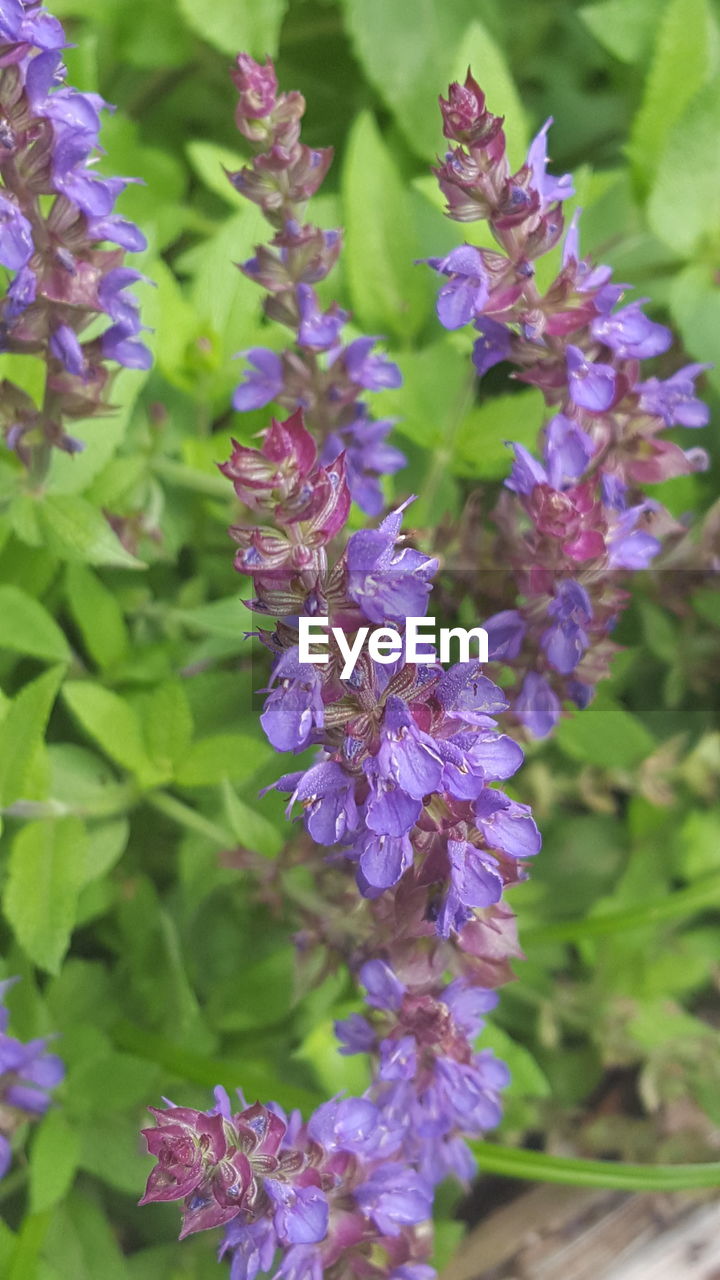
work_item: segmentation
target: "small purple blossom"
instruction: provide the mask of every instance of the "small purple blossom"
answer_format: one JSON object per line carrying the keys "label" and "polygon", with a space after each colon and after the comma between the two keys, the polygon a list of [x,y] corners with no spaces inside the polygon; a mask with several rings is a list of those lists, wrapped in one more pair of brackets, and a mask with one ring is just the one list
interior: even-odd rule
{"label": "small purple blossom", "polygon": [[546,679],[537,673],[531,671],[526,674],[520,693],[515,701],[514,710],[521,722],[535,738],[545,738],[552,730],[560,717],[560,702]]}
{"label": "small purple blossom", "polygon": [[279,356],[266,348],[253,348],[241,353],[251,366],[246,375],[244,381],[238,385],[233,396],[233,406],[237,411],[245,412],[265,407],[279,396],[283,388],[284,380],[283,365]]}
{"label": "small purple blossom", "polygon": [[615,369],[610,365],[588,361],[579,347],[567,345],[567,363],[569,392],[574,404],[591,412],[601,413],[609,409],[615,400],[617,377]]}
{"label": "small purple blossom", "polygon": [[449,330],[457,329],[473,321],[481,312],[489,296],[488,282],[481,251],[467,244],[454,249],[443,259],[431,261],[439,272],[449,277],[448,283],[442,286],[437,297],[437,314],[442,325]]}

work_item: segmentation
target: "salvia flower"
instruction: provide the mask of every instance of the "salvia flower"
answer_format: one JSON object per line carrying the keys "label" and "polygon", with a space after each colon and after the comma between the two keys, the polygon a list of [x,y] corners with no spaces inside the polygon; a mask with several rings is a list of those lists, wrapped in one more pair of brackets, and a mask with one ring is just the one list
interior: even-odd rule
{"label": "salvia flower", "polygon": [[[657,503],[646,502],[640,487],[702,468],[706,457],[660,437],[667,426],[704,427],[709,411],[695,393],[695,380],[707,366],[692,364],[663,379],[644,375],[641,362],[665,355],[673,342],[670,330],[645,314],[642,299],[623,303],[626,286],[613,283],[611,270],[581,257],[576,212],[565,235],[561,272],[542,295],[537,289],[533,263],[562,237],[564,225],[562,202],[573,192],[569,175],[556,179],[547,173],[548,120],[532,143],[525,166],[517,174],[509,174],[502,121],[488,113],[481,90],[469,74],[464,86],[454,85],[442,106],[445,136],[455,143],[436,172],[453,219],[486,219],[498,245],[498,252],[461,245],[441,260],[428,260],[442,275],[437,305],[439,319],[448,330],[471,323],[478,333],[472,360],[480,377],[501,360],[514,365],[518,379],[541,390],[552,413],[542,432],[540,458],[517,443],[506,493],[495,512],[499,536],[493,548],[493,566],[509,570],[507,606],[487,619],[491,657],[515,668],[517,681],[512,699],[515,717],[536,737],[551,732],[567,700],[586,707],[615,650],[608,636],[624,606],[623,574],[648,567],[662,548],[662,535],[683,532]],[[518,592],[525,600],[520,610],[514,604]],[[570,591],[577,604],[568,613]]]}
{"label": "salvia flower", "polygon": [[[143,250],[146,240],[135,226],[114,213],[114,205],[129,179],[101,177],[94,166],[99,150],[100,113],[107,105],[94,94],[83,94],[66,85],[61,51],[67,43],[60,23],[32,0],[4,0],[0,14],[0,263],[13,275],[0,302],[0,351],[38,356],[48,364],[44,403],[40,409],[19,387],[5,381],[1,422],[9,445],[41,475],[53,446],[74,453],[80,446],[66,428],[74,420],[107,413],[114,373],[121,367],[148,369],[151,357],[140,336],[142,329],[138,305],[129,289],[143,277],[123,265],[125,252]],[[111,321],[103,333],[96,331],[98,318]]]}
{"label": "salvia flower", "polygon": [[330,149],[310,149],[301,140],[301,120],[306,106],[300,93],[279,93],[272,63],[258,64],[246,54],[239,55],[232,76],[240,95],[236,115],[237,127],[256,149],[251,161],[229,177],[236,190],[258,205],[275,232],[269,244],[257,246],[254,255],[240,269],[266,292],[264,313],[292,331],[292,344],[282,352],[257,347],[242,353],[249,365],[234,394],[233,406],[242,413],[276,403],[289,410],[302,408],[307,424],[319,443],[323,462],[332,463],[343,452],[351,497],[369,514],[378,514],[384,505],[379,477],[397,472],[405,463],[404,455],[386,442],[393,421],[371,419],[363,394],[400,385],[399,368],[376,349],[377,338],[365,337],[343,342],[347,313],[334,304],[324,311],[313,287],[330,273],[341,249],[341,232],[321,229],[305,221],[307,203],[321,185],[333,157]]}
{"label": "salvia flower", "polygon": [[7,991],[18,979],[10,979],[0,982],[0,1179],[7,1173],[12,1156],[10,1139],[17,1129],[28,1120],[36,1120],[47,1111],[51,1103],[50,1093],[64,1079],[65,1069],[61,1059],[48,1051],[48,1039],[42,1038],[23,1043],[8,1033],[9,1013],[2,1003]]}

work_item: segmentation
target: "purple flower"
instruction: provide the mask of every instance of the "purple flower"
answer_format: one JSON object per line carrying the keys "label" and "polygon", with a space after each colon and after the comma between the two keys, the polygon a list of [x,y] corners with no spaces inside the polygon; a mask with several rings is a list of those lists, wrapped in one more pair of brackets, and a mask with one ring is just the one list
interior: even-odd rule
{"label": "purple flower", "polygon": [[275,785],[277,789],[292,792],[289,808],[298,800],[303,805],[305,824],[309,833],[319,844],[330,846],[336,843],[348,832],[352,831],[357,823],[357,810],[354,796],[355,782],[337,762],[326,761],[312,767],[304,773],[283,776]]}
{"label": "purple flower", "polygon": [[50,350],[53,356],[62,363],[66,370],[72,374],[79,377],[84,375],[87,367],[84,352],[76,333],[69,325],[61,324],[55,331],[50,340]]}
{"label": "purple flower", "polygon": [[376,1035],[374,1030],[366,1018],[359,1014],[353,1013],[346,1018],[335,1022],[335,1032],[338,1039],[341,1043],[340,1053],[347,1055],[359,1053],[369,1053],[375,1045]]}
{"label": "purple flower", "polygon": [[113,360],[124,367],[144,371],[148,370],[152,364],[152,355],[148,348],[142,343],[132,339],[131,334],[137,331],[133,328],[129,333],[126,327],[120,323],[110,327],[102,336],[102,348],[103,356],[107,359]]}
{"label": "purple flower", "polygon": [[274,1223],[277,1234],[282,1243],[297,1244],[309,1244],[321,1242],[328,1232],[329,1208],[325,1194],[317,1186],[292,1186],[271,1178],[265,1178],[264,1186],[275,1206]]}
{"label": "purple flower", "polygon": [[319,310],[315,293],[309,285],[301,283],[296,288],[300,319],[298,330],[298,340],[300,345],[314,351],[326,351],[337,343],[342,328],[347,318],[347,313],[335,307],[324,313]]}
{"label": "purple flower", "polygon": [[432,1215],[432,1195],[430,1187],[418,1173],[398,1162],[388,1162],[376,1169],[365,1183],[358,1187],[354,1194],[359,1207],[375,1224],[382,1233],[389,1236],[399,1236],[402,1226],[415,1224],[425,1221]]}
{"label": "purple flower", "polygon": [[519,656],[527,629],[527,625],[518,610],[505,610],[487,619],[483,625],[488,634],[488,654],[491,661],[505,661],[510,662]]}
{"label": "purple flower", "polygon": [[358,864],[363,877],[369,887],[383,890],[392,887],[413,863],[413,851],[412,844],[408,836],[393,837],[388,835],[379,835],[367,830],[359,838],[353,847],[353,852],[359,855]]}
{"label": "purple flower", "polygon": [[526,674],[520,693],[515,701],[514,710],[523,725],[536,737],[541,738],[547,736],[552,730],[560,717],[560,702],[545,678],[537,673],[531,671]]}
{"label": "purple flower", "polygon": [[324,720],[324,707],[322,697],[322,678],[317,666],[299,663],[298,650],[296,646],[282,653],[271,675],[270,686],[281,683],[269,693],[260,721],[270,744],[280,751],[298,751],[308,743],[314,730],[322,727]]}
{"label": "purple flower", "polygon": [[233,1253],[229,1280],[253,1280],[261,1272],[268,1272],[271,1268],[277,1245],[276,1237],[273,1225],[269,1219],[263,1218],[249,1224],[238,1217],[227,1226],[224,1239],[218,1254],[220,1261],[229,1252]]}
{"label": "purple flower", "polygon": [[636,528],[639,519],[648,508],[654,505],[646,502],[629,509],[622,513],[607,541],[609,563],[614,567],[636,570],[646,569],[661,549],[661,544],[658,539],[645,530]]}
{"label": "purple flower", "polygon": [[509,358],[511,350],[512,335],[510,330],[503,324],[489,317],[483,316],[476,321],[475,326],[480,336],[474,343],[472,359],[476,371],[479,378],[483,377],[488,370],[497,364]]}
{"label": "purple flower", "polygon": [[544,455],[549,484],[559,491],[569,482],[576,481],[583,475],[594,452],[593,442],[588,434],[575,422],[563,414],[556,414],[545,427],[545,440]]}
{"label": "purple flower", "polygon": [[438,932],[444,937],[448,937],[452,930],[459,931],[467,920],[471,918],[473,908],[483,908],[499,902],[502,895],[503,882],[491,855],[483,853],[474,846],[463,840],[447,840],[448,856],[450,867],[450,884],[437,921]]}
{"label": "purple flower", "polygon": [[29,260],[34,252],[34,245],[31,225],[17,206],[11,199],[0,193],[0,264],[11,270],[20,270]]}
{"label": "purple flower", "polygon": [[506,487],[518,493],[528,495],[537,485],[548,484],[548,475],[541,463],[535,459],[523,445],[515,443],[511,446],[514,451],[515,457],[510,475],[505,482]]}
{"label": "purple flower", "polygon": [[254,371],[248,371],[244,381],[237,386],[233,398],[233,406],[237,411],[244,412],[261,408],[275,400],[282,391],[284,383],[283,365],[281,359],[273,352],[264,348],[253,348],[241,353],[248,361]]}
{"label": "purple flower", "polygon": [[476,1054],[471,1063],[461,1063],[445,1058],[439,1059],[436,1065],[436,1088],[441,1095],[444,1109],[456,1127],[466,1134],[480,1134],[497,1126],[503,1113],[496,1091],[509,1083],[509,1071],[491,1054],[491,1060],[500,1070],[494,1071],[489,1060],[484,1060],[482,1054]]}
{"label": "purple flower", "polygon": [[331,1100],[317,1108],[307,1125],[309,1136],[328,1151],[345,1151],[371,1155],[377,1151],[378,1134],[381,1118],[377,1106],[367,1098],[350,1097]]}
{"label": "purple flower", "polygon": [[416,726],[405,703],[398,697],[392,696],[387,698],[381,743],[377,758],[379,768],[385,776],[392,778],[403,791],[416,799],[421,799],[438,788],[443,773],[443,765],[434,740]]}
{"label": "purple flower", "polygon": [[295,1245],[287,1251],[273,1280],[323,1280],[323,1262],[320,1252],[315,1248],[305,1245]]}
{"label": "purple flower", "polygon": [[88,234],[91,240],[112,242],[130,252],[143,252],[147,247],[147,239],[135,224],[118,216],[92,218],[88,225]]}
{"label": "purple flower", "polygon": [[377,530],[367,529],[353,534],[348,541],[346,553],[348,594],[359,606],[370,621],[379,624],[389,621],[401,623],[409,616],[419,617],[425,614],[431,586],[430,580],[437,567],[436,561],[411,548],[395,549],[401,528],[403,506],[386,517]]}
{"label": "purple flower", "polygon": [[363,767],[370,789],[365,810],[365,821],[368,828],[374,833],[381,836],[404,837],[409,833],[419,817],[422,809],[422,800],[418,797],[412,797],[399,786],[394,779],[387,776],[379,765],[376,758],[370,757],[364,761]]}
{"label": "purple flower", "polygon": [[672,345],[672,333],[668,328],[649,319],[642,310],[641,300],[636,300],[613,314],[604,315],[597,318],[591,324],[592,336],[607,346],[621,359],[644,359],[653,357],[663,353]]}
{"label": "purple flower", "polygon": [[5,310],[5,322],[11,324],[35,301],[37,294],[37,277],[30,267],[24,265],[18,272],[7,291],[7,304]]}
{"label": "purple flower", "polygon": [[458,978],[451,982],[442,993],[442,1001],[451,1011],[454,1024],[470,1038],[474,1038],[483,1027],[485,1020],[484,1015],[494,1009],[498,1002],[498,992],[468,985],[464,979]]}
{"label": "purple flower", "polygon": [[542,206],[570,198],[574,193],[572,177],[569,173],[557,178],[547,174],[547,133],[554,120],[550,116],[533,140],[528,151],[527,164],[531,171],[533,184],[540,196]]}
{"label": "purple flower", "polygon": [[542,842],[540,833],[533,819],[529,806],[511,800],[500,791],[489,788],[484,790],[474,803],[473,810],[478,828],[491,848],[503,851],[512,857],[522,859],[533,856],[539,852]]}
{"label": "purple flower", "polygon": [[359,971],[359,980],[367,990],[367,1002],[373,1007],[389,1010],[398,1010],[401,1004],[405,993],[405,987],[397,977],[388,963],[379,959],[375,959],[366,962]]}
{"label": "purple flower", "polygon": [[639,405],[644,412],[662,418],[667,426],[679,425],[689,428],[697,428],[705,426],[709,420],[709,410],[707,405],[695,397],[695,380],[698,375],[712,366],[706,364],[694,363],[686,366],[664,381],[652,378],[638,385],[637,389],[640,394]]}
{"label": "purple flower", "polygon": [[567,345],[567,365],[570,396],[575,404],[591,412],[603,412],[610,408],[615,399],[617,374],[611,365],[589,362],[579,347]]}
{"label": "purple flower", "polygon": [[128,337],[140,330],[139,305],[133,295],[129,295],[124,291],[133,283],[147,279],[141,273],[130,268],[120,267],[109,271],[101,280],[98,289],[98,297],[101,307],[115,323],[123,327]]}
{"label": "purple flower", "polygon": [[437,299],[437,314],[442,325],[449,330],[457,329],[474,320],[488,299],[489,293],[487,278],[481,251],[470,245],[465,244],[454,249],[443,259],[430,261],[438,271],[449,277],[449,282],[441,287]]}
{"label": "purple flower", "polygon": [[402,384],[402,376],[396,364],[380,354],[372,354],[377,339],[373,337],[363,337],[355,340],[346,347],[343,357],[348,376],[354,384],[367,390],[378,390],[398,388]]}

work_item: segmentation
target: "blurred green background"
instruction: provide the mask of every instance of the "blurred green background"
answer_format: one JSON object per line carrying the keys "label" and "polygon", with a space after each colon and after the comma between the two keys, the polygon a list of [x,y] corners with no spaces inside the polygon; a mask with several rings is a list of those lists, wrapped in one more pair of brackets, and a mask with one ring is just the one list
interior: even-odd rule
{"label": "blurred green background", "polygon": [[[149,235],[143,302],[157,364],[149,375],[123,374],[113,417],[81,426],[83,456],[56,458],[43,493],[30,490],[11,456],[0,458],[0,805],[5,815],[0,851],[4,972],[23,975],[9,999],[15,1030],[24,1037],[56,1030],[70,1070],[59,1101],[0,1187],[0,1273],[14,1280],[198,1280],[218,1274],[210,1237],[176,1244],[177,1207],[135,1208],[149,1166],[137,1134],[147,1105],[165,1096],[203,1107],[216,1082],[308,1109],[337,1089],[364,1087],[364,1065],[335,1053],[331,1021],[356,1000],[342,973],[318,982],[296,968],[288,918],[272,914],[222,851],[242,843],[270,861],[283,844],[287,829],[277,797],[256,798],[280,770],[257,725],[259,670],[242,635],[250,626],[225,529],[237,513],[214,463],[228,456],[230,434],[248,439],[265,417],[229,411],[239,349],[283,340],[261,320],[258,292],[233,269],[265,234],[259,217],[231,189],[221,169],[242,163],[228,66],[237,49],[276,56],[281,84],[307,96],[307,142],[336,147],[336,158],[314,218],[347,229],[342,265],[323,289],[350,309],[359,331],[381,334],[406,375],[403,389],[376,398],[374,411],[398,416],[397,440],[411,460],[394,493],[418,492],[414,526],[454,525],[477,494],[488,507],[508,469],[506,438],[532,442],[543,417],[539,393],[514,387],[495,369],[477,394],[469,376],[470,335],[444,333],[434,319],[432,273],[413,262],[485,233],[481,224],[462,227],[445,220],[429,169],[442,145],[436,96],[471,63],[495,113],[506,113],[511,155],[520,164],[530,136],[552,114],[552,167],[575,172],[583,248],[607,261],[676,331],[687,359],[715,362],[704,387],[714,404],[720,387],[720,12],[711,0],[512,0],[57,0],[50,6],[68,25],[70,81],[119,105],[105,123],[106,171],[141,176],[121,206]],[[647,1161],[712,1159],[720,1125],[718,912],[720,908],[720,737],[717,716],[719,598],[710,581],[682,571],[643,576],[619,637],[627,647],[593,709],[563,722],[553,742],[534,746],[515,793],[535,805],[546,839],[531,882],[513,893],[526,955],[484,1041],[507,1059],[514,1074],[500,1140],[559,1151]],[[700,442],[714,454],[710,472],[665,483],[658,494],[679,518],[693,511],[698,528],[718,489],[718,421]],[[452,1194],[441,1197],[439,1261],[459,1237]],[[30,358],[0,357],[0,368],[32,391],[38,372]],[[475,621],[483,606],[471,586],[456,605]],[[542,268],[546,282],[557,268],[557,253]]]}

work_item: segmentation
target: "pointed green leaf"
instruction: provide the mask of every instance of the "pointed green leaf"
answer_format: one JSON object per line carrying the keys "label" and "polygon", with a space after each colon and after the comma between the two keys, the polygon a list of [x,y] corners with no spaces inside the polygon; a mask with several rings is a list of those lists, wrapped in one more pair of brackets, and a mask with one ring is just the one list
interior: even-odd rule
{"label": "pointed green leaf", "polygon": [[[656,170],[671,128],[680,118],[691,100],[709,77],[717,60],[717,34],[716,25],[708,0],[670,0],[659,27],[652,61],[648,75],[642,104],[635,119],[629,148],[635,172],[647,185]],[[676,184],[684,192],[688,189],[684,181]]]}
{"label": "pointed green leaf", "polygon": [[84,498],[69,494],[46,494],[38,508],[38,517],[44,529],[49,548],[62,559],[75,562],[139,569],[144,567],[143,563],[126,550],[103,515]]}
{"label": "pointed green leaf", "polygon": [[84,565],[75,564],[68,566],[66,576],[67,597],[73,617],[81,633],[86,650],[97,664],[104,669],[119,663],[127,654],[130,642],[126,624],[116,595],[107,588],[97,575]]}
{"label": "pointed green leaf", "polygon": [[53,662],[68,662],[71,657],[71,652],[66,638],[58,625],[42,604],[17,586],[3,584],[0,588],[0,648],[6,649]]}
{"label": "pointed green leaf", "polygon": [[0,728],[0,805],[5,806],[21,798],[35,757],[42,744],[47,723],[65,671],[57,666],[24,687],[15,697],[5,715]]}
{"label": "pointed green leaf", "polygon": [[40,967],[56,974],[68,947],[75,922],[79,892],[85,878],[87,856],[85,828],[79,818],[69,817],[58,820],[48,820],[28,823],[15,837],[11,850],[9,872],[3,898],[3,910],[19,942],[31,960]]}
{"label": "pointed green leaf", "polygon": [[50,1111],[39,1128],[33,1143],[30,1160],[30,1210],[36,1213],[52,1207],[65,1196],[74,1178],[78,1166],[79,1150],[79,1140],[77,1132],[69,1124],[62,1111],[58,1109]]}
{"label": "pointed green leaf", "polygon": [[152,785],[161,779],[163,775],[149,758],[143,738],[141,722],[137,713],[127,701],[115,693],[89,681],[67,682],[63,690],[63,696],[69,708],[81,726],[109,757],[136,775],[143,785]]}
{"label": "pointed green leaf", "polygon": [[371,114],[365,111],[357,118],[349,137],[342,177],[342,191],[346,232],[345,266],[354,312],[363,326],[371,332],[388,333],[400,338],[409,338],[429,319],[434,288],[428,269],[413,264],[413,259],[420,256],[421,246],[413,240],[411,205],[405,184]]}

